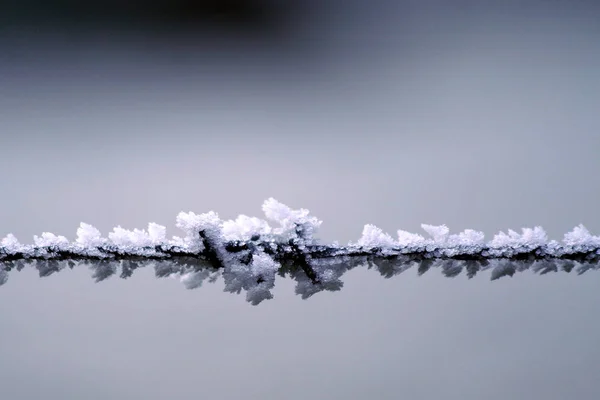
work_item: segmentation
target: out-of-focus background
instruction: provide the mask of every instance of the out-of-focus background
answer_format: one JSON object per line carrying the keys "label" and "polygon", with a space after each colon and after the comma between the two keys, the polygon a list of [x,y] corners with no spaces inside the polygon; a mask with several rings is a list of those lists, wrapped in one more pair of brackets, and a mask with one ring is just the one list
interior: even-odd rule
{"label": "out-of-focus background", "polygon": [[[600,8],[592,1],[316,1],[136,2],[31,1],[1,2],[0,33],[0,238],[12,232],[24,243],[46,230],[73,239],[80,221],[93,224],[106,235],[113,227],[144,228],[149,221],[168,226],[168,236],[181,234],[173,225],[178,211],[217,211],[223,219],[243,214],[260,217],[262,200],[272,196],[294,208],[304,207],[325,221],[318,235],[324,242],[358,240],[364,223],[373,223],[395,236],[396,229],[419,231],[421,223],[446,224],[455,232],[468,228],[484,231],[489,239],[498,231],[540,225],[556,240],[580,222],[599,234],[600,119]],[[222,292],[222,281],[189,291],[176,281],[154,278],[152,271],[138,271],[130,280],[111,279],[96,285],[86,269],[68,270],[41,280],[32,268],[13,274],[0,291],[0,399],[260,398],[497,399],[597,399],[600,393],[595,373],[599,365],[598,274],[519,274],[490,283],[488,274],[448,279],[435,270],[417,279],[414,269],[387,281],[375,272],[357,268],[344,276],[345,286],[339,293],[320,293],[305,302],[295,295],[292,281],[278,280],[274,299],[252,308],[243,297]]]}

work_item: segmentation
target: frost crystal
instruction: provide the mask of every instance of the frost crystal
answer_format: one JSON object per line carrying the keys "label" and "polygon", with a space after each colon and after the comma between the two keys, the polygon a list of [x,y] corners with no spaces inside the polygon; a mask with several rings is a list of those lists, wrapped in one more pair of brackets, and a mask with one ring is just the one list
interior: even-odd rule
{"label": "frost crystal", "polygon": [[469,229],[467,229],[462,232],[456,235],[450,235],[447,240],[447,244],[450,246],[461,246],[465,247],[480,246],[484,246],[484,234],[485,233]]}
{"label": "frost crystal", "polygon": [[36,246],[43,247],[52,246],[61,247],[65,247],[69,245],[69,241],[63,236],[57,236],[52,233],[45,232],[39,237],[34,235],[34,242]]}
{"label": "frost crystal", "polygon": [[255,217],[250,217],[243,215],[239,215],[236,220],[229,220],[224,222],[222,227],[224,238],[227,240],[250,240],[253,236],[257,235],[261,236],[271,234],[271,229],[267,222]]}
{"label": "frost crystal", "polygon": [[148,228],[148,238],[151,245],[159,245],[165,242],[166,234],[166,227],[160,225],[155,223],[149,223]]}
{"label": "frost crystal", "polygon": [[127,230],[118,226],[113,228],[113,232],[109,233],[108,236],[110,240],[114,245],[126,247],[129,246],[136,246],[143,247],[148,245],[149,239],[146,232],[142,230],[136,229],[132,231]]}
{"label": "frost crystal", "polygon": [[263,203],[262,209],[268,219],[279,224],[280,228],[273,229],[273,233],[286,239],[295,238],[311,239],[322,222],[315,217],[309,216],[309,211],[305,209],[294,210],[272,198],[270,198]]}
{"label": "frost crystal", "polygon": [[96,247],[101,246],[105,243],[105,239],[102,238],[99,230],[93,226],[82,222],[77,230],[77,234],[76,243],[84,247]]}
{"label": "frost crystal", "polygon": [[512,230],[508,230],[508,235],[501,231],[495,236],[489,244],[490,247],[495,248],[510,247],[517,248],[522,247],[535,248],[543,245],[547,243],[547,236],[544,230],[540,227],[532,228],[522,228],[522,235]]}
{"label": "frost crystal", "polygon": [[424,237],[418,234],[411,233],[403,230],[397,230],[398,240],[398,245],[406,247],[416,247],[424,245],[425,241]]}
{"label": "frost crystal", "polygon": [[591,235],[584,225],[580,224],[574,228],[571,232],[565,233],[563,241],[566,245],[573,246],[600,247],[600,237]]}
{"label": "frost crystal", "polygon": [[[158,245],[165,241],[166,227],[151,222],[148,227],[148,231],[137,229],[132,231],[121,228],[120,226],[113,228],[113,232],[109,233],[109,238],[112,243],[117,246],[128,247],[146,247]],[[97,243],[101,243],[101,241],[97,239]]]}
{"label": "frost crystal", "polygon": [[205,248],[199,238],[199,232],[203,231],[210,236],[218,236],[221,230],[221,221],[216,212],[210,212],[198,215],[192,212],[187,213],[183,212],[179,213],[176,219],[176,226],[187,234],[181,243],[190,251],[201,251]]}
{"label": "frost crystal", "polygon": [[431,236],[433,240],[436,245],[444,245],[449,234],[449,229],[446,225],[434,226],[435,225],[422,224],[421,226],[423,230],[424,230]]}
{"label": "frost crystal", "polygon": [[8,253],[15,253],[21,251],[22,246],[21,245],[17,239],[13,234],[9,233],[5,238],[4,237],[0,243],[0,244],[5,250]]}
{"label": "frost crystal", "polygon": [[363,229],[361,238],[358,240],[357,245],[361,247],[370,248],[397,247],[398,243],[388,234],[384,232],[379,228],[371,224],[366,224]]}

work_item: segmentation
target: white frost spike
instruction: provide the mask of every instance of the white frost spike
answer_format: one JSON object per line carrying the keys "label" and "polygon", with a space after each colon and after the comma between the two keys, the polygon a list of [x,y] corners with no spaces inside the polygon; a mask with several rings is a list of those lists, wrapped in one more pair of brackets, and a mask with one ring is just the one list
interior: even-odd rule
{"label": "white frost spike", "polygon": [[77,230],[77,236],[76,243],[84,247],[97,247],[101,246],[105,243],[105,239],[102,238],[99,230],[93,226],[82,222]]}
{"label": "white frost spike", "polygon": [[547,237],[546,232],[540,226],[532,228],[523,228],[521,234],[509,229],[507,234],[500,232],[495,236],[489,244],[489,246],[493,248],[512,247],[521,247],[525,246],[532,247],[536,247],[544,245],[547,243]]}
{"label": "white frost spike", "polygon": [[422,224],[421,226],[423,230],[425,230],[432,238],[436,244],[445,244],[449,234],[449,228],[445,225],[433,226],[435,225]]}
{"label": "white frost spike", "polygon": [[516,232],[510,229],[509,229],[507,234],[501,231],[495,235],[491,242],[489,243],[490,247],[497,248],[512,246],[516,243],[518,243],[520,239],[520,235]]}
{"label": "white frost spike", "polygon": [[581,225],[576,226],[572,231],[565,234],[563,241],[566,245],[573,246],[600,246],[600,237],[591,235],[590,233],[584,225],[580,224]]}
{"label": "white frost spike", "polygon": [[220,229],[222,223],[217,214],[213,211],[199,215],[192,212],[184,213],[186,212],[180,212],[176,219],[176,226],[185,232],[190,237],[196,238],[200,230],[215,229]]}
{"label": "white frost spike", "polygon": [[108,234],[110,241],[114,244],[118,246],[126,246],[131,244],[131,232],[127,230],[122,228],[121,226],[113,227],[113,231]]}
{"label": "white frost spike", "polygon": [[135,229],[132,231],[124,229],[119,226],[114,228],[113,227],[113,232],[109,233],[109,238],[115,245],[120,246],[147,247],[151,245],[151,241],[149,236],[147,232],[143,230]]}
{"label": "white frost spike", "polygon": [[361,238],[358,240],[357,244],[362,247],[370,248],[381,247],[397,247],[398,243],[388,234],[384,232],[376,226],[371,224],[368,224],[364,226]]}
{"label": "white frost spike", "polygon": [[155,223],[149,223],[148,228],[148,234],[151,245],[158,245],[164,242],[166,237],[166,227],[160,225]]}
{"label": "white frost spike", "polygon": [[522,240],[528,245],[533,247],[538,246],[542,246],[548,242],[547,235],[544,229],[539,226],[537,226],[532,229],[530,228],[523,228]]}
{"label": "white frost spike", "polygon": [[[186,236],[183,240],[183,242],[188,249],[192,251],[203,250],[203,245],[199,238],[199,232],[204,231],[213,238],[221,235],[222,222],[215,211],[210,212],[198,215],[192,212],[180,212],[176,219],[176,226],[185,232]],[[174,238],[172,239],[175,241],[178,239]]]}
{"label": "white frost spike", "polygon": [[119,246],[148,247],[158,245],[165,241],[166,229],[165,227],[154,223],[149,223],[147,233],[145,230],[135,229],[132,231],[124,229],[119,226],[114,228],[112,232],[108,235],[112,243]]}
{"label": "white frost spike", "polygon": [[183,248],[186,247],[186,241],[182,238],[177,236],[173,236],[172,239],[167,243],[170,245]]}
{"label": "white frost spike", "polygon": [[304,237],[310,239],[322,222],[315,217],[309,215],[309,210],[305,209],[293,210],[289,207],[279,202],[273,198],[270,198],[263,203],[262,209],[268,219],[278,223],[282,227],[274,230],[275,234],[291,237],[297,237],[296,229],[299,225],[302,229]]}
{"label": "white frost spike", "polygon": [[450,235],[447,240],[449,246],[480,246],[484,245],[484,238],[485,236],[483,232],[467,229],[462,232],[456,235]]}
{"label": "white frost spike", "polygon": [[70,241],[63,236],[58,236],[48,232],[44,232],[39,238],[36,234],[34,237],[34,241],[35,245],[40,247],[51,246],[68,246]]}
{"label": "white frost spike", "polygon": [[21,247],[22,247],[17,238],[11,233],[9,233],[0,243],[2,247],[6,249],[8,253],[14,253],[20,251]]}
{"label": "white frost spike", "polygon": [[255,217],[249,217],[245,215],[240,215],[234,220],[224,221],[222,229],[225,240],[249,240],[254,234],[263,235],[271,233],[271,229],[267,222]]}
{"label": "white frost spike", "polygon": [[401,246],[410,247],[414,247],[424,245],[426,242],[424,237],[418,234],[411,233],[403,230],[397,230],[398,238],[398,244]]}

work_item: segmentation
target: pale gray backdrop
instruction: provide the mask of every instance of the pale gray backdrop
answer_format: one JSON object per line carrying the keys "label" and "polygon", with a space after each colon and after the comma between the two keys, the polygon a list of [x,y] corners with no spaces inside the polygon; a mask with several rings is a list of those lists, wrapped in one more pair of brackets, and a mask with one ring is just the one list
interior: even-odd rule
{"label": "pale gray backdrop", "polygon": [[[324,220],[319,236],[325,241],[357,240],[365,223],[374,223],[395,236],[396,229],[420,231],[420,223],[447,224],[454,233],[467,227],[484,231],[489,239],[499,230],[540,225],[556,240],[580,222],[599,234],[600,108],[600,10],[590,1],[471,2],[331,1],[303,6],[277,30],[229,35],[128,27],[13,24],[2,31],[0,63],[0,237],[12,232],[23,242],[32,242],[32,235],[48,231],[73,239],[80,220],[95,225],[106,235],[115,226],[144,228],[151,221],[168,226],[168,235],[179,235],[173,224],[178,211],[218,211],[224,219],[243,214],[261,216],[261,201],[271,196],[295,208],[305,207]],[[189,291],[175,280],[154,278],[152,271],[139,271],[129,280],[112,279],[95,285],[88,270],[64,271],[41,280],[32,268],[12,275],[0,291],[0,399],[241,399],[598,399],[600,274],[520,274],[491,283],[486,272],[473,279],[446,279],[436,270],[417,279],[415,269],[387,281],[373,271],[358,269],[347,274],[341,293],[321,293],[304,302],[293,293],[293,281],[278,281],[274,299],[252,308],[243,297],[222,292],[222,282]]]}

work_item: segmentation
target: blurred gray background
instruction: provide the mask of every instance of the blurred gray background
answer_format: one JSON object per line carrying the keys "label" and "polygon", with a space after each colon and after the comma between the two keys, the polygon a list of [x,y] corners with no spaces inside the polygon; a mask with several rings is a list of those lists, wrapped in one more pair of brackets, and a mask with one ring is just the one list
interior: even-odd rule
{"label": "blurred gray background", "polygon": [[[600,8],[591,1],[331,1],[261,5],[261,13],[235,8],[217,12],[196,8],[163,20],[160,9],[142,18],[99,2],[72,15],[68,2],[38,13],[6,3],[0,30],[0,238],[12,232],[24,243],[46,230],[73,239],[80,221],[93,224],[106,235],[115,226],[145,228],[150,221],[168,226],[168,236],[181,234],[173,225],[178,211],[217,211],[223,219],[243,214],[262,217],[261,203],[272,196],[294,208],[305,207],[324,221],[319,237],[325,242],[358,240],[364,223],[374,223],[394,236],[397,229],[419,232],[421,223],[447,224],[453,233],[468,228],[484,231],[489,240],[497,231],[542,225],[555,240],[581,222],[598,234],[600,119]],[[190,399],[194,398],[237,399],[482,399],[599,399],[597,371],[600,366],[598,273],[534,275],[528,272],[490,283],[489,273],[447,280],[436,270],[418,278],[414,269],[388,281],[367,269],[356,269],[344,276],[345,286],[339,293],[321,293],[305,301],[294,295],[292,281],[278,280],[274,299],[253,307],[241,296],[222,292],[222,282],[187,291],[178,281],[154,278],[152,270],[138,271],[127,281],[114,277],[97,285],[84,268],[40,279],[32,268],[13,274],[0,291],[0,399]]]}

